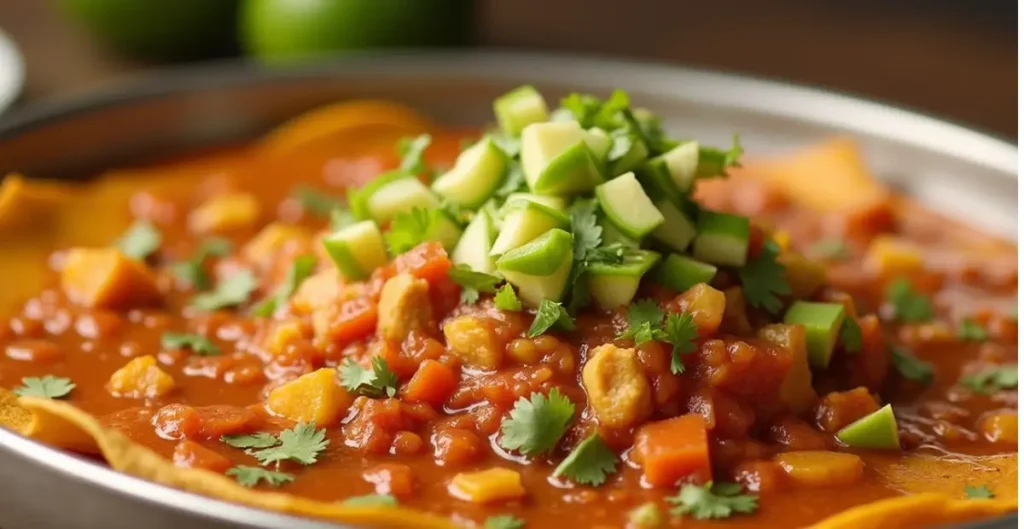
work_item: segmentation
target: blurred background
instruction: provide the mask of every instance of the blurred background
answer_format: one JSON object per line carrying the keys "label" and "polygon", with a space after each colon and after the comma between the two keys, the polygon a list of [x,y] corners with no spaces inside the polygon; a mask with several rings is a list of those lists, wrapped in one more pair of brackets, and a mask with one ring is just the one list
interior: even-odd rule
{"label": "blurred background", "polygon": [[0,0],[0,28],[13,40],[25,60],[25,77],[17,106],[71,94],[171,64],[245,55],[273,65],[299,61],[320,53],[390,46],[467,46],[574,52],[650,60],[743,73],[823,87],[896,104],[939,116],[1015,140],[1017,136],[1017,3],[1006,0],[719,0],[701,2],[679,0]]}

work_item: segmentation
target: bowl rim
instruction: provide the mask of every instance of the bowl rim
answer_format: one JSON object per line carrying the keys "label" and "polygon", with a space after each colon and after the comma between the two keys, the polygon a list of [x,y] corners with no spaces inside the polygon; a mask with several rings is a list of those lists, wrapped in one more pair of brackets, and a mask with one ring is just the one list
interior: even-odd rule
{"label": "bowl rim", "polygon": [[[921,113],[828,90],[767,79],[662,63],[567,54],[543,54],[502,50],[466,51],[403,51],[363,52],[283,69],[270,69],[249,60],[217,61],[196,66],[175,67],[134,78],[111,81],[88,92],[30,104],[0,117],[0,147],[4,140],[51,123],[110,108],[207,89],[250,84],[270,84],[322,78],[350,78],[354,76],[386,76],[397,79],[422,77],[476,77],[508,81],[511,89],[526,78],[565,84],[570,69],[574,80],[582,85],[614,87],[614,80],[607,80],[609,70],[618,78],[631,78],[630,85],[651,87],[644,92],[672,97],[681,82],[693,89],[686,97],[695,103],[722,106],[827,126],[951,155],[1017,179],[1017,146],[1002,138]],[[227,522],[262,528],[326,529],[339,524],[241,505],[173,488],[110,469],[0,428],[0,449],[43,466],[69,479],[87,482],[140,501]],[[972,525],[978,529],[1017,519],[1015,514]]]}

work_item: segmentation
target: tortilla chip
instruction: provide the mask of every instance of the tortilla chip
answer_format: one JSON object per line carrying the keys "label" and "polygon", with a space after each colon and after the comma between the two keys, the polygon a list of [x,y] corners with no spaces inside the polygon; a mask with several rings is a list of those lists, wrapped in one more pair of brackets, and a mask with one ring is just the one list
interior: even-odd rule
{"label": "tortilla chip", "polygon": [[850,509],[816,524],[810,529],[877,529],[886,528],[913,529],[952,525],[963,522],[981,520],[1016,511],[1016,501],[980,500],[953,499],[946,495],[935,493],[926,493],[899,497],[864,505]]}
{"label": "tortilla chip", "polygon": [[71,424],[63,418],[47,412],[46,409],[31,410],[24,407],[23,400],[46,400],[27,397],[20,398],[6,389],[0,388],[0,425],[26,436],[52,446],[83,454],[95,455],[100,453],[97,443],[92,436]]}

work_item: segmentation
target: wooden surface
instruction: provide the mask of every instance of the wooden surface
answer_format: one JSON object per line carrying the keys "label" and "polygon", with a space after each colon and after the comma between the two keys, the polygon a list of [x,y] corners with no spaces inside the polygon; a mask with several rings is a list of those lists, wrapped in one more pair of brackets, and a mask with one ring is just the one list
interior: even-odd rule
{"label": "wooden surface", "polygon": [[[571,51],[664,61],[752,74],[831,88],[923,111],[1012,138],[1017,137],[1017,72],[1015,4],[1000,0],[978,2],[939,0],[922,1],[820,0],[717,0],[709,3],[684,0],[480,0],[476,40],[483,45]],[[95,43],[80,29],[57,15],[50,0],[0,0],[0,26],[16,39],[28,60],[28,79],[22,102],[72,94],[111,80],[139,74],[154,66],[119,58]]]}

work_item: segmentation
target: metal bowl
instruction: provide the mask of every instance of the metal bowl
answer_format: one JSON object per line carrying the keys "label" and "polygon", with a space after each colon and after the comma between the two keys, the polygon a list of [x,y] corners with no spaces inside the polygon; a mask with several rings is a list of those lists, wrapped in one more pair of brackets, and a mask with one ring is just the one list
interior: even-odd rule
{"label": "metal bowl", "polygon": [[[590,58],[491,52],[403,53],[360,55],[298,69],[269,71],[248,63],[230,63],[168,72],[80,99],[43,104],[0,121],[0,175],[15,169],[34,177],[87,178],[98,170],[211,145],[232,143],[251,138],[305,110],[341,99],[363,97],[388,98],[411,105],[443,123],[471,125],[488,121],[492,99],[513,86],[531,82],[552,99],[574,90],[605,94],[618,87],[629,91],[634,101],[663,115],[669,131],[725,144],[733,132],[740,133],[749,152],[775,152],[841,133],[858,139],[874,172],[901,191],[958,220],[1016,241],[1017,151],[1015,145],[955,125],[891,107],[806,88],[685,68]],[[0,528],[33,529],[78,527],[171,529],[181,527],[207,529],[231,527],[309,529],[339,526],[260,510],[183,492],[129,476],[0,429]],[[1016,515],[974,527],[1016,527]]]}

